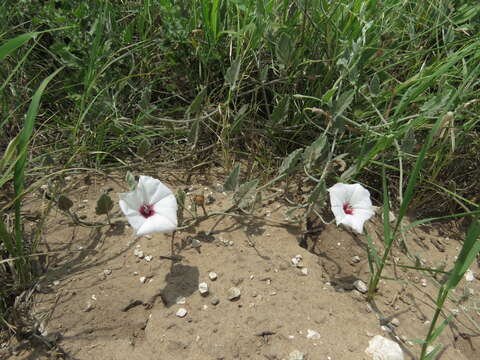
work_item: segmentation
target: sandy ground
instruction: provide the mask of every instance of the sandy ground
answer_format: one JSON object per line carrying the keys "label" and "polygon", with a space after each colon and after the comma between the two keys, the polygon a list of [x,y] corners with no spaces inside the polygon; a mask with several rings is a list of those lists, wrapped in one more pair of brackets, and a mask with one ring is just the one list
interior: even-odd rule
{"label": "sandy ground", "polygon": [[[421,347],[408,339],[422,339],[426,335],[432,315],[439,280],[426,273],[389,265],[384,275],[395,280],[382,280],[376,299],[376,310],[366,303],[365,295],[354,289],[353,282],[358,279],[368,282],[369,274],[366,252],[366,238],[338,228],[334,224],[325,226],[315,237],[319,240],[312,253],[310,237],[304,249],[304,227],[276,225],[269,220],[284,220],[285,205],[274,201],[257,211],[260,218],[235,217],[211,218],[188,230],[176,233],[176,252],[182,259],[176,262],[159,257],[170,254],[170,235],[164,234],[135,238],[116,204],[113,216],[115,227],[90,228],[77,226],[62,213],[54,211],[48,221],[44,239],[51,253],[48,259],[48,271],[36,288],[34,312],[44,335],[57,344],[50,351],[40,348],[35,350],[18,348],[5,357],[13,359],[48,359],[52,358],[121,360],[125,359],[215,359],[290,359],[293,351],[298,350],[308,359],[355,360],[372,358],[364,352],[373,336],[382,335],[399,343],[408,359],[418,357]],[[480,280],[474,279],[459,286],[446,306],[446,313],[457,315],[436,342],[446,346],[438,359],[449,360],[480,359]],[[462,243],[448,232],[449,224],[427,226],[406,234],[405,241],[410,254],[409,258],[397,248],[393,253],[396,263],[412,265],[414,255],[427,267],[436,267],[443,262],[449,269]],[[87,221],[103,220],[95,214],[95,203],[100,193],[108,188],[116,201],[116,192],[124,191],[121,180],[94,178],[92,185],[85,185],[83,175],[71,179],[68,196],[75,200],[73,209]],[[203,191],[215,200],[206,207],[208,212],[228,208],[231,195],[218,192],[216,184],[198,184],[187,188],[193,194]],[[381,219],[377,216],[366,225],[377,246],[381,248]],[[186,187],[167,175],[161,179],[173,188]],[[231,301],[228,297],[231,287],[240,289],[240,297]],[[209,295],[200,295],[198,288],[201,282],[208,284]],[[31,208],[42,206],[40,196],[28,200]],[[297,255],[302,256],[301,267],[293,265],[291,259]],[[176,314],[181,307],[188,311],[181,319]],[[192,238],[200,241],[201,247],[192,248]],[[210,280],[209,272],[217,273],[217,280]],[[143,251],[143,259],[133,253]],[[480,273],[475,263],[471,270]],[[466,296],[470,288],[474,295]]]}

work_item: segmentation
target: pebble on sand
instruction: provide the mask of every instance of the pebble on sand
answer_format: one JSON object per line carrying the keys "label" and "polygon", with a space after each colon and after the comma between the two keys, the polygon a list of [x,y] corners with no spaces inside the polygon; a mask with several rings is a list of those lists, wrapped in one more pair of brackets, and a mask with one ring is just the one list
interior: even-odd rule
{"label": "pebble on sand", "polygon": [[241,297],[241,293],[240,289],[236,287],[233,287],[229,289],[227,293],[227,296],[230,301],[233,301]]}
{"label": "pebble on sand", "polygon": [[289,355],[288,360],[303,360],[305,359],[305,355],[301,352],[298,350],[293,350]]}
{"label": "pebble on sand", "polygon": [[198,285],[198,289],[201,295],[204,296],[208,295],[209,291],[208,286],[208,284],[204,282],[203,282]]}
{"label": "pebble on sand", "polygon": [[188,309],[183,308],[179,308],[177,312],[176,311],[176,316],[182,318],[186,316],[188,311],[186,310]]}
{"label": "pebble on sand", "polygon": [[315,339],[320,339],[320,335],[317,331],[310,329],[307,330],[307,336],[306,334],[307,339],[312,339],[317,340]]}
{"label": "pebble on sand", "polygon": [[369,355],[371,355],[374,360],[404,360],[403,352],[399,345],[395,342],[379,335],[375,335],[369,342],[369,347],[364,351]]}

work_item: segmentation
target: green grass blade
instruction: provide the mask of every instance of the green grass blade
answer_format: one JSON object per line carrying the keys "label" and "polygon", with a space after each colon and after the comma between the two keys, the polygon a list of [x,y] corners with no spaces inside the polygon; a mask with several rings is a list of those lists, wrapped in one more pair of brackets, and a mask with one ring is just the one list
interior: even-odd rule
{"label": "green grass blade", "polygon": [[474,260],[476,256],[480,251],[480,223],[478,218],[474,218],[468,229],[466,237],[459,255],[458,256],[451,274],[446,286],[448,290],[455,288],[463,276]]}
{"label": "green grass blade", "polygon": [[436,356],[442,348],[442,346],[443,345],[439,344],[435,346],[435,348],[424,357],[423,360],[434,360]]}
{"label": "green grass blade", "polygon": [[427,338],[428,343],[430,344],[436,340],[438,336],[442,333],[447,324],[453,319],[453,315],[449,315],[448,317],[444,319],[440,325],[432,332],[429,338],[428,340]]}
{"label": "green grass blade", "polygon": [[21,195],[24,189],[24,173],[27,157],[27,148],[32,134],[42,95],[49,82],[64,68],[62,67],[43,80],[33,96],[27,113],[24,125],[19,137],[17,151],[19,158],[15,164],[14,175],[14,186],[15,196],[17,199],[15,202],[15,231],[16,247],[20,254],[24,253],[22,250],[21,218],[20,212],[21,208]]}
{"label": "green grass blade", "polygon": [[395,234],[401,222],[407,211],[407,209],[413,197],[414,189],[424,162],[427,151],[429,149],[433,139],[433,137],[437,132],[442,122],[442,118],[440,116],[429,133],[424,145],[423,145],[416,161],[413,169],[410,174],[409,179],[406,190],[404,194],[404,198],[400,207],[397,220],[393,234]]}
{"label": "green grass blade", "polygon": [[1,61],[8,56],[25,43],[39,34],[39,32],[31,32],[29,33],[23,34],[9,40],[5,43],[0,46],[0,61]]}
{"label": "green grass blade", "polygon": [[382,170],[382,177],[383,199],[383,214],[384,242],[387,247],[392,243],[393,237],[391,233],[390,216],[389,194],[385,168],[383,165]]}

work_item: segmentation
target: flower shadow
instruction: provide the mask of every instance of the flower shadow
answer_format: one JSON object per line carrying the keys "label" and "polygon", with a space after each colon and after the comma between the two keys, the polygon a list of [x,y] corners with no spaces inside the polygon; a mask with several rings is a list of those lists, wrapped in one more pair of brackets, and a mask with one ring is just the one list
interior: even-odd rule
{"label": "flower shadow", "polygon": [[199,278],[199,271],[197,267],[186,265],[179,263],[173,263],[169,273],[165,275],[166,286],[159,292],[166,307],[170,307],[176,304],[177,299],[180,297],[188,297],[198,290]]}

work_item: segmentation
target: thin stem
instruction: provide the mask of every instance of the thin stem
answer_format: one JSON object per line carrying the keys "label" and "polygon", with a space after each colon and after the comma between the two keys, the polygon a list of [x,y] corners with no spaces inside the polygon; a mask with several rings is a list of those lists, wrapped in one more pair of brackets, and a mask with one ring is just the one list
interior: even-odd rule
{"label": "thin stem", "polygon": [[422,352],[421,350],[420,360],[423,360],[426,355],[427,349],[430,344],[431,340],[432,334],[435,330],[435,326],[438,319],[442,310],[444,303],[448,295],[449,290],[447,290],[442,286],[440,289],[436,304],[437,305],[435,313],[433,318],[426,338],[425,341],[422,346]]}

